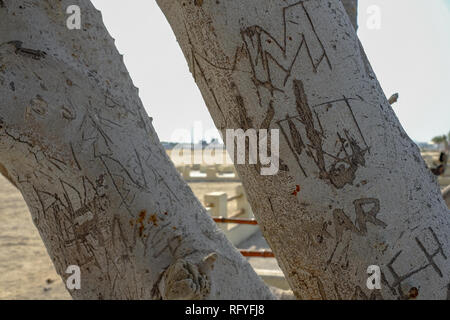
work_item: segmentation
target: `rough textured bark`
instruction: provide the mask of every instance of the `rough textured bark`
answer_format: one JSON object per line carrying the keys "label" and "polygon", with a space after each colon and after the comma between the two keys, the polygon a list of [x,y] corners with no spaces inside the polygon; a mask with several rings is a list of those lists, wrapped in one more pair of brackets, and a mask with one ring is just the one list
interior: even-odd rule
{"label": "rough textured bark", "polygon": [[[64,273],[69,264],[81,266],[81,290],[70,291],[74,298],[93,299],[264,299],[274,297],[243,257],[237,252],[218,229],[172,165],[159,141],[112,39],[105,29],[100,15],[89,1],[29,1],[5,0],[0,9],[0,161],[6,172],[21,191],[57,271],[64,280],[70,275]],[[66,8],[74,3],[81,6],[82,30],[66,29]]]}
{"label": "rough textured bark", "polygon": [[[265,236],[297,297],[305,299],[406,299],[416,297],[426,299],[446,299],[450,282],[450,217],[436,182],[421,157],[419,150],[403,130],[368,63],[355,32],[341,2],[337,0],[283,1],[262,0],[196,1],[177,0],[171,1],[157,0],[172,27],[217,127],[224,133],[225,129],[271,128],[280,130],[280,172],[273,176],[261,176],[258,165],[237,165],[237,169],[248,194],[252,207]],[[382,290],[369,291],[366,287],[368,265],[379,265],[382,272]]]}

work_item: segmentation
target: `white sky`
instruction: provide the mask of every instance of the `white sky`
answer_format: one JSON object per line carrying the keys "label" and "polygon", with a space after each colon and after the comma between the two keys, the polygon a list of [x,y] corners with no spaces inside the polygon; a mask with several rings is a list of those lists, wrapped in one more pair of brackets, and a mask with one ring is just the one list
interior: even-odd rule
{"label": "white sky", "polygon": [[[399,91],[400,99],[394,108],[402,124],[412,139],[419,141],[429,141],[434,136],[444,134],[450,130],[450,0],[359,0],[359,35],[370,61],[387,96]],[[196,122],[200,121],[204,131],[213,129],[214,125],[169,25],[154,0],[134,0],[130,1],[92,0],[95,6],[102,11],[104,23],[115,40],[119,51],[125,55],[125,61],[134,83],[140,90],[140,96],[149,115],[154,118],[153,123],[161,141],[190,141],[190,137],[175,137],[177,132],[184,129],[188,134]],[[367,22],[370,16],[366,10],[373,5],[377,5],[381,10],[381,29],[368,29]]]}

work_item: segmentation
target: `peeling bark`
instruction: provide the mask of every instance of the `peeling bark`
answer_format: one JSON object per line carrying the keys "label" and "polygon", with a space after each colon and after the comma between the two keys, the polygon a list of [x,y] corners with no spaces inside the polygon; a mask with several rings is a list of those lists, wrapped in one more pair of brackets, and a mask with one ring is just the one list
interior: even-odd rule
{"label": "peeling bark", "polygon": [[[225,129],[271,128],[280,130],[280,172],[273,176],[260,176],[259,165],[236,165],[258,222],[296,296],[305,299],[409,299],[416,296],[420,299],[445,299],[450,281],[450,217],[435,180],[426,166],[417,147],[404,131],[387,100],[369,64],[350,20],[341,2],[337,0],[284,1],[254,0],[205,1],[197,5],[190,1],[173,1],[157,0],[176,36],[217,128],[225,135]],[[366,289],[367,269],[371,264],[380,266],[382,273],[382,290],[371,291]]]}
{"label": "peeling bark", "polygon": [[[87,0],[76,1],[81,8],[83,25],[81,30],[67,30],[65,9],[75,1],[47,0],[37,2],[9,0],[0,10],[0,162],[23,195],[57,272],[65,280],[69,275],[64,272],[69,265],[78,265],[81,269],[81,289],[70,292],[75,299],[149,299],[172,298],[221,299],[271,299],[273,295],[245,260],[218,229],[187,185],[182,180],[167,156],[144,109],[124,64],[102,22],[100,13]],[[184,274],[170,271],[188,269]],[[215,261],[213,270],[207,270],[211,265]]]}

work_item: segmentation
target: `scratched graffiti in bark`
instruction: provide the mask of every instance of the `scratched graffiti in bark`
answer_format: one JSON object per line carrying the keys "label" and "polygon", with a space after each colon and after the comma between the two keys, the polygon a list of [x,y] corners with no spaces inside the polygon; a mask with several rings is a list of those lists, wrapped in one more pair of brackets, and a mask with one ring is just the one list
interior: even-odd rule
{"label": "scratched graffiti in bark", "polygon": [[[257,25],[249,27],[241,32],[245,47],[250,57],[250,63],[254,76],[255,85],[269,89],[272,93],[275,91],[282,91],[282,87],[286,85],[288,80],[297,61],[306,62],[312,67],[314,72],[317,73],[320,66],[324,64],[330,69],[332,69],[331,62],[319,37],[316,32],[315,28],[308,11],[303,1],[288,6],[283,9],[283,20],[284,32],[283,39],[280,41],[269,32]],[[276,69],[283,72],[284,77],[278,79],[273,76],[276,72],[270,72]],[[282,59],[274,57],[283,57]]]}
{"label": "scratched graffiti in bark", "polygon": [[[433,229],[429,227],[422,240],[417,237],[415,238],[417,246],[419,247],[425,258],[422,265],[404,274],[399,274],[394,265],[397,260],[403,251],[401,250],[393,257],[387,265],[388,269],[390,272],[392,279],[391,283],[389,283],[384,274],[384,282],[394,294],[396,293],[403,299],[410,299],[410,292],[406,292],[402,286],[402,284],[411,279],[417,274],[430,267],[435,271],[440,278],[444,276],[436,260],[435,260],[439,254],[443,260],[447,260],[447,256],[444,252],[443,246]],[[430,247],[426,248],[425,243]]]}
{"label": "scratched graffiti in bark", "polygon": [[[145,292],[137,292],[141,281],[133,278],[140,277],[130,251],[139,240],[144,246],[146,255],[161,259],[172,254],[183,257],[192,253],[188,244],[173,242],[180,232],[171,228],[172,224],[166,221],[167,212],[171,212],[178,196],[169,186],[164,176],[154,168],[154,159],[165,155],[162,150],[154,151],[150,142],[140,145],[133,142],[127,143],[127,152],[117,152],[117,133],[136,127],[136,135],[144,133],[146,137],[150,134],[145,114],[134,103],[91,85],[96,82],[94,73],[90,75],[95,80],[90,83],[49,56],[44,59],[36,60],[20,55],[20,61],[31,69],[43,63],[51,71],[28,74],[14,72],[16,63],[10,63],[11,67],[4,72],[13,75],[14,83],[25,83],[30,78],[42,84],[23,95],[23,100],[18,106],[23,108],[23,112],[18,112],[18,119],[23,113],[26,126],[2,125],[0,136],[14,146],[14,152],[21,155],[24,160],[33,167],[32,171],[10,170],[31,209],[34,221],[45,241],[57,270],[65,270],[68,265],[75,264],[85,270],[98,270],[106,276],[99,281],[109,287],[107,297],[113,297],[118,292],[125,291],[129,299],[138,297]],[[142,232],[138,225],[130,226],[129,220],[135,218],[143,208],[154,211],[149,214],[155,221],[146,220]],[[48,144],[47,135],[52,136],[55,132],[63,136],[68,132],[72,133],[65,144],[61,144],[57,150]],[[165,190],[154,204],[143,205],[141,199],[161,188]],[[62,97],[53,97],[47,92],[56,92],[63,91]],[[58,67],[65,72],[51,72]],[[149,272],[158,272],[154,269],[149,268]],[[59,89],[62,82],[65,89]]]}
{"label": "scratched graffiti in bark", "polygon": [[[236,62],[242,50],[246,50],[260,106],[270,114],[274,107],[274,97],[278,94],[285,94],[290,95],[292,90],[294,97],[298,114],[294,116],[289,116],[277,122],[301,170],[306,177],[312,174],[302,165],[302,161],[308,161],[312,159],[319,171],[319,177],[324,180],[328,180],[337,188],[342,188],[346,185],[353,183],[357,169],[365,164],[365,155],[369,149],[351,105],[353,98],[343,97],[331,102],[324,103],[311,107],[302,81],[297,79],[287,82],[291,79],[294,69],[297,74],[299,68],[311,68],[315,74],[322,66],[332,71],[332,65],[324,46],[318,35],[305,3],[302,1],[283,8],[283,39],[279,40],[263,28],[256,25],[242,30],[243,48],[237,48],[233,69],[236,69]],[[333,128],[323,128],[322,123],[335,118],[344,119]],[[238,103],[240,113],[246,115],[244,103]],[[245,115],[245,124],[251,123]],[[351,118],[351,123],[343,120]]]}
{"label": "scratched graffiti in bark", "polygon": [[288,94],[286,87],[293,72],[299,67],[311,68],[315,74],[323,66],[331,70],[332,66],[323,44],[316,32],[315,28],[308,11],[303,2],[299,2],[283,8],[283,39],[278,39],[263,27],[256,25],[241,30],[242,46],[237,48],[231,69],[236,72],[238,63],[243,57],[248,58],[253,81],[259,101],[259,105],[270,114],[274,107],[274,98],[276,94]]}
{"label": "scratched graffiti in bark", "polygon": [[[261,220],[276,222],[275,226],[266,222],[264,228],[275,241],[287,240],[278,234],[280,229],[289,230],[292,234],[301,229],[298,261],[292,261],[285,248],[273,247],[286,265],[287,273],[296,275],[300,265],[314,271],[297,278],[297,295],[308,291],[305,278],[311,278],[312,296],[326,298],[322,288],[330,292],[330,279],[344,280],[343,273],[349,276],[348,286],[336,289],[336,297],[371,299],[382,299],[381,292],[368,293],[352,278],[359,275],[361,265],[372,258],[383,267],[399,251],[393,241],[384,235],[396,234],[395,205],[385,190],[378,190],[382,179],[374,178],[373,172],[380,172],[391,167],[379,166],[380,150],[398,152],[396,139],[392,139],[392,145],[380,146],[383,140],[387,143],[391,133],[385,126],[388,119],[387,115],[379,116],[369,101],[382,97],[382,93],[359,82],[364,71],[374,81],[363,53],[358,50],[358,39],[345,25],[343,11],[338,2],[309,0],[294,1],[275,4],[267,1],[242,14],[238,11],[235,25],[227,15],[229,26],[224,26],[223,16],[216,19],[217,9],[229,9],[222,3],[206,5],[205,11],[188,9],[183,29],[179,34],[188,34],[185,48],[194,76],[206,97],[208,106],[215,120],[221,118],[215,107],[221,105],[221,111],[230,125],[245,129],[280,128],[282,139],[280,152],[285,161],[281,161],[280,174],[264,181],[244,168],[242,178],[250,188],[252,201]],[[408,249],[414,247],[424,261],[422,266],[435,270],[436,275],[445,274],[444,268],[440,263],[444,250],[437,251],[420,237],[404,240],[403,232],[398,236]],[[394,264],[400,278],[421,267],[420,263],[410,263],[405,248]],[[339,17],[333,28],[326,28],[325,12],[334,18]],[[386,290],[386,298],[404,294]],[[375,128],[370,118],[380,120],[379,128]],[[389,175],[400,177],[404,173],[389,171]],[[384,290],[389,284],[383,275]],[[411,191],[408,205],[414,202]],[[367,249],[365,253],[357,252],[361,247]],[[336,30],[344,31],[337,39]],[[407,215],[409,208],[400,212]],[[257,189],[255,181],[261,182]],[[314,251],[314,257],[307,256]],[[385,103],[380,105],[383,112]]]}
{"label": "scratched graffiti in bark", "polygon": [[358,199],[353,202],[355,214],[355,219],[354,223],[344,210],[339,208],[333,210],[333,223],[335,231],[335,246],[329,259],[328,258],[327,267],[331,264],[339,245],[343,245],[345,247],[349,245],[349,243],[345,244],[343,242],[343,235],[347,232],[361,236],[365,236],[368,234],[368,230],[367,226],[369,223],[377,227],[386,228],[387,224],[376,216],[380,213],[380,201],[375,198],[361,198],[363,199]]}
{"label": "scratched graffiti in bark", "polygon": [[[293,85],[298,115],[294,116],[288,116],[284,119],[277,122],[283,134],[303,173],[307,178],[308,174],[302,165],[301,157],[306,156],[314,161],[319,171],[319,178],[330,181],[337,189],[342,188],[347,184],[352,184],[355,178],[355,174],[358,168],[365,165],[365,155],[369,150],[363,134],[358,124],[350,103],[351,99],[344,98],[310,107],[302,81],[294,80]],[[335,127],[323,127],[322,123],[334,119],[343,119],[336,123]],[[298,129],[297,124],[303,125]]]}

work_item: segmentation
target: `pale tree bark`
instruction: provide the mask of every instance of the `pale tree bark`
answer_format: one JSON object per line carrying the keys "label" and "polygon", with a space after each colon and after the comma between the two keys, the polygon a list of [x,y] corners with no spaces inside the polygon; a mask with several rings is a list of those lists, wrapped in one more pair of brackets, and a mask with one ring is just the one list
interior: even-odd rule
{"label": "pale tree bark", "polygon": [[[280,129],[280,170],[275,176],[262,176],[258,165],[237,165],[237,169],[248,194],[252,207],[265,236],[297,297],[305,299],[366,299],[370,298],[401,299],[418,297],[424,299],[446,299],[450,281],[450,218],[435,179],[425,165],[418,149],[401,127],[365,57],[356,34],[341,2],[337,0],[283,1],[262,0],[196,1],[176,0],[172,1],[156,0],[172,27],[215,123],[225,137],[225,129]],[[382,289],[371,291],[366,288],[367,270],[370,265],[379,265],[382,273]]]}
{"label": "pale tree bark", "polygon": [[[81,290],[70,291],[74,299],[271,299],[273,295],[245,260],[218,229],[173,166],[160,143],[122,60],[104,26],[100,14],[89,1],[31,1],[3,0],[0,9],[0,166],[21,191],[56,269],[64,281],[69,275],[64,272],[69,265],[78,265],[81,269]],[[69,30],[66,26],[66,7],[75,4],[81,6],[82,30]]]}

